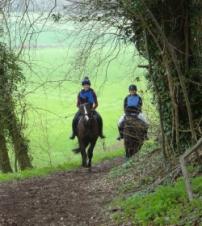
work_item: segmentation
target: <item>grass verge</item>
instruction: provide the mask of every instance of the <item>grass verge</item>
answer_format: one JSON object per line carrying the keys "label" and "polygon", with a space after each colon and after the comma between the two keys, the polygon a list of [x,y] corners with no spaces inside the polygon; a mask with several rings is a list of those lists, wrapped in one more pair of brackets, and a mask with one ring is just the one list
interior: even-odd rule
{"label": "grass verge", "polygon": [[174,185],[161,186],[156,189],[154,193],[145,194],[137,193],[125,199],[120,199],[115,201],[116,206],[120,206],[122,212],[115,213],[113,216],[114,219],[118,224],[129,221],[134,225],[196,225],[200,225],[202,218],[202,177],[198,176],[192,180],[193,190],[195,194],[195,199],[190,203],[186,195],[184,182],[181,177]]}

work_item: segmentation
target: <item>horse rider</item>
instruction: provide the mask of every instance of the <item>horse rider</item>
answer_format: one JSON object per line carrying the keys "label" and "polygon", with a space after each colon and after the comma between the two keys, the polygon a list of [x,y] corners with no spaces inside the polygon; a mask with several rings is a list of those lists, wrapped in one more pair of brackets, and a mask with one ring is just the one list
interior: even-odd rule
{"label": "horse rider", "polygon": [[[84,78],[81,84],[82,84],[83,89],[79,92],[77,99],[77,107],[79,108],[80,105],[83,104],[87,103],[90,104],[91,110],[92,108],[93,113],[97,120],[99,127],[99,135],[101,139],[104,139],[105,137],[103,134],[103,122],[100,114],[96,111],[95,110],[98,106],[97,96],[95,92],[91,87],[91,83],[88,77],[84,77]],[[71,136],[70,135],[70,139],[74,139],[77,134],[76,135],[76,130],[79,119],[81,115],[80,111],[78,111],[75,115],[72,124],[72,128],[73,132]]]}
{"label": "horse rider", "polygon": [[[118,135],[117,140],[119,140],[123,139],[123,133],[124,123],[125,115],[126,113],[130,113],[138,116],[142,111],[142,99],[137,93],[137,89],[136,85],[132,84],[129,87],[129,95],[126,96],[124,100],[124,110],[125,114],[120,118],[118,123],[119,137]],[[143,118],[137,117],[140,119],[146,123],[144,124],[147,124],[145,118],[144,120],[144,116],[141,117]]]}

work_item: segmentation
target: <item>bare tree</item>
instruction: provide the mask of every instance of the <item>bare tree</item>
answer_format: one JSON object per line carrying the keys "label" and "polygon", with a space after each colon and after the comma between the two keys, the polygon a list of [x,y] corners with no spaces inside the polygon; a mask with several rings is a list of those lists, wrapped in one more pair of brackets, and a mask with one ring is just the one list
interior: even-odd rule
{"label": "bare tree", "polygon": [[[15,170],[17,170],[17,162],[20,169],[23,170],[32,167],[31,160],[29,153],[29,143],[24,134],[24,125],[22,119],[25,112],[24,104],[21,113],[17,107],[22,102],[21,98],[24,96],[18,88],[23,85],[25,78],[19,65],[22,60],[21,56],[24,52],[26,43],[29,46],[34,36],[43,29],[53,10],[55,9],[57,1],[53,1],[48,12],[41,11],[36,17],[32,17],[30,13],[33,9],[38,7],[41,8],[41,2],[36,3],[30,0],[20,1],[6,1],[1,1],[0,8],[1,35],[0,52],[0,120],[1,124],[0,137],[1,141],[0,150],[0,169],[4,172],[11,172],[12,169],[9,158],[7,145],[11,140],[15,156]],[[35,31],[35,25],[39,20],[43,21],[40,31]]]}

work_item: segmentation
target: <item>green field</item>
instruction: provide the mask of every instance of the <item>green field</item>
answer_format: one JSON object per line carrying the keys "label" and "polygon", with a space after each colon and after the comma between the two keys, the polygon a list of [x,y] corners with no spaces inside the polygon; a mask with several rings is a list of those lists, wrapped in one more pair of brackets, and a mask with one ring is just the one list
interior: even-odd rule
{"label": "green field", "polygon": [[[137,85],[140,93],[143,98],[144,104],[144,109],[151,124],[156,121],[155,107],[152,104],[152,99],[151,94],[148,90],[146,81],[144,78],[145,71],[137,68],[138,64],[144,63],[144,60],[137,56],[133,45],[126,45],[122,42],[116,50],[111,51],[113,45],[110,41],[100,49],[99,42],[95,48],[85,67],[80,64],[84,61],[80,55],[80,51],[85,42],[84,38],[85,34],[77,36],[75,32],[77,28],[72,25],[68,27],[58,27],[52,23],[48,23],[47,27],[38,37],[37,46],[32,43],[30,49],[25,49],[22,59],[28,62],[32,69],[22,64],[27,81],[26,95],[27,109],[26,121],[27,125],[26,134],[30,141],[30,152],[33,159],[33,163],[34,167],[54,167],[65,164],[80,163],[80,155],[76,155],[72,153],[71,149],[77,146],[77,141],[70,141],[68,138],[71,132],[71,123],[73,116],[76,111],[76,98],[77,94],[81,88],[80,81],[84,75],[88,75],[91,79],[92,87],[97,91],[99,104],[98,110],[102,115],[104,122],[104,132],[107,138],[105,142],[107,147],[104,151],[102,143],[99,139],[94,153],[97,159],[102,159],[106,156],[116,156],[124,153],[116,150],[122,148],[122,144],[116,141],[117,133],[117,121],[123,112],[123,100],[128,92],[128,85],[134,81]],[[98,68],[97,65],[102,59],[106,59]],[[109,59],[105,55],[110,55]]]}

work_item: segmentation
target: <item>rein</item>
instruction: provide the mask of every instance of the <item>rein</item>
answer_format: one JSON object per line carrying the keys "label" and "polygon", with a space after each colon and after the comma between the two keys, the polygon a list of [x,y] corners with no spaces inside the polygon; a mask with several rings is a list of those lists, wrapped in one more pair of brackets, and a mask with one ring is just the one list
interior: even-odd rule
{"label": "rein", "polygon": [[84,116],[87,121],[89,120],[89,115],[86,108],[86,105],[84,105]]}
{"label": "rein", "polygon": [[93,113],[90,109],[90,112],[87,111],[86,105],[83,105],[83,111],[85,111],[81,113],[83,117],[84,117],[86,121],[88,121],[92,118],[93,114]]}

